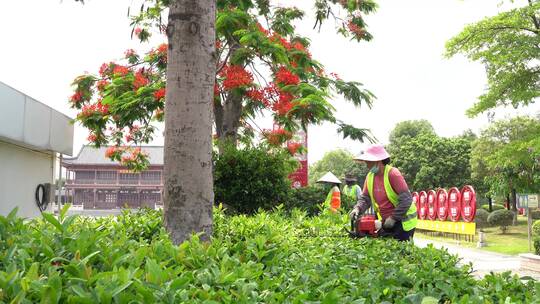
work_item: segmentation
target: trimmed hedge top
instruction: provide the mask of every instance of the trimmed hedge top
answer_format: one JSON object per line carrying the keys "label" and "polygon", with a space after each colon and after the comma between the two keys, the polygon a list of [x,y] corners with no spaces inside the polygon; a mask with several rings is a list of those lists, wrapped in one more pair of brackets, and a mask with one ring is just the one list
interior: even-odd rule
{"label": "trimmed hedge top", "polygon": [[44,218],[26,222],[12,214],[0,219],[0,301],[7,303],[193,303],[429,303],[531,303],[539,297],[540,283],[530,282],[522,283],[518,277],[508,274],[490,274],[478,281],[471,277],[469,267],[457,268],[458,258],[431,246],[421,249],[412,244],[382,239],[366,239],[354,240],[344,236],[343,228],[348,224],[347,215],[327,214],[310,218],[304,212],[294,211],[287,217],[279,210],[272,213],[261,212],[253,216],[227,216],[220,208],[214,211],[215,235],[210,243],[202,243],[196,236],[179,246],[172,245],[162,226],[160,212],[146,210],[133,214],[125,212],[118,217],[88,218],[66,217],[64,211],[59,219],[49,214],[44,214]]}

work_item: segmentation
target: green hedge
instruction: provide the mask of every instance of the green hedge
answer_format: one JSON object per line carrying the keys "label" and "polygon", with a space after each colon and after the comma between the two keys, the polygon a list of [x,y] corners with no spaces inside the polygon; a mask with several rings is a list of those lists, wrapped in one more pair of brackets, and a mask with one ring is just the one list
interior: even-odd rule
{"label": "green hedge", "polygon": [[285,203],[286,210],[291,210],[294,208],[302,209],[308,213],[308,215],[313,216],[319,214],[322,207],[322,203],[326,200],[327,192],[321,187],[313,186],[309,186],[304,188],[294,189],[291,190],[289,199]]}
{"label": "green hedge", "polygon": [[172,245],[160,223],[161,215],[155,211],[126,212],[118,218],[82,218],[61,216],[59,220],[50,214],[44,214],[45,220],[24,221],[13,214],[6,217],[0,216],[0,274],[1,302],[10,303],[278,303],[531,303],[540,296],[532,281],[523,284],[519,278],[508,273],[486,275],[484,279],[477,281],[470,274],[470,266],[458,267],[459,258],[434,247],[419,248],[409,243],[383,239],[352,239],[340,236],[348,223],[347,215],[327,214],[309,219],[304,212],[294,211],[288,217],[279,212],[270,213],[262,212],[252,216],[227,216],[220,210],[214,210],[214,235],[211,242],[201,242],[196,236],[179,246]]}
{"label": "green hedge", "polygon": [[222,203],[235,212],[249,214],[255,213],[259,208],[269,210],[285,203],[289,197],[290,183],[288,176],[295,168],[296,163],[286,152],[274,152],[270,153],[268,149],[264,147],[248,148],[239,150],[233,147],[229,147],[220,155],[214,155],[214,180],[215,200],[216,204]]}

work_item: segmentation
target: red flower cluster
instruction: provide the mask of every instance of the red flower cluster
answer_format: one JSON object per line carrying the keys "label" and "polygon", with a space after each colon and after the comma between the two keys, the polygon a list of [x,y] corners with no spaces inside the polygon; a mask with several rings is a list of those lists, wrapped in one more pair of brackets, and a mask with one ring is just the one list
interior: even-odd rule
{"label": "red flower cluster", "polygon": [[129,165],[129,163],[134,162],[136,162],[139,158],[141,156],[146,155],[142,152],[140,147],[136,147],[138,148],[132,149],[130,155],[122,157],[121,162],[125,165]]}
{"label": "red flower cluster", "polygon": [[292,108],[293,107],[293,103],[291,102],[294,98],[295,97],[291,94],[287,92],[280,92],[279,98],[277,102],[275,102],[272,106],[272,110],[274,110],[279,115],[283,116],[287,114]]}
{"label": "red flower cluster", "polygon": [[104,77],[106,73],[107,73],[110,66],[115,64],[111,62],[112,63],[104,63],[100,66],[99,73],[102,77]]}
{"label": "red flower cluster", "polygon": [[361,38],[365,33],[365,31],[364,29],[360,27],[351,20],[349,20],[347,24],[347,26],[350,32],[352,32],[357,38]]}
{"label": "red flower cluster", "polygon": [[155,97],[156,101],[160,101],[165,97],[166,93],[166,89],[164,88],[160,88],[154,92],[154,99]]}
{"label": "red flower cluster", "polygon": [[134,125],[130,128],[129,133],[125,137],[126,142],[130,142],[134,140],[133,139],[137,134],[140,130],[140,127],[138,125]]}
{"label": "red flower cluster", "polygon": [[88,141],[91,142],[95,142],[97,138],[97,136],[95,134],[91,133],[90,133],[87,138]]}
{"label": "red flower cluster", "polygon": [[265,106],[270,108],[279,115],[284,116],[291,110],[294,105],[293,101],[296,97],[290,93],[282,91],[275,83],[271,83],[270,85],[262,89],[252,89],[246,92],[246,96],[252,100],[262,102]]}
{"label": "red flower cluster", "polygon": [[126,67],[121,65],[114,65],[113,70],[113,74],[123,76],[127,75],[129,72],[129,68]]}
{"label": "red flower cluster", "polygon": [[164,43],[162,44],[161,44],[156,48],[152,50],[149,54],[153,61],[154,60],[155,60],[161,64],[166,64],[167,62],[167,56],[168,48],[168,44]]}
{"label": "red flower cluster", "polygon": [[162,55],[166,55],[168,50],[168,44],[164,43],[162,44],[160,44],[155,51],[157,54]]}
{"label": "red flower cluster", "polygon": [[257,26],[258,30],[266,36],[267,36],[271,33],[266,29],[259,23],[257,23]]}
{"label": "red flower cluster", "polygon": [[95,114],[104,115],[108,114],[109,110],[107,105],[102,105],[100,101],[98,103],[90,105],[84,105],[81,111],[77,116],[80,120],[81,119],[87,118]]}
{"label": "red flower cluster", "polygon": [[137,27],[136,29],[135,27],[134,33],[136,36],[140,38],[140,36],[143,30],[141,28]]}
{"label": "red flower cluster", "polygon": [[125,51],[125,58],[129,58],[136,55],[135,51],[133,49],[129,49]]}
{"label": "red flower cluster", "polygon": [[275,77],[277,81],[277,82],[283,85],[298,85],[300,81],[299,77],[286,68],[282,67],[276,72]]}
{"label": "red flower cluster", "polygon": [[70,101],[75,104],[79,103],[82,99],[83,95],[82,92],[78,91],[77,91],[70,97]]}
{"label": "red flower cluster", "polygon": [[329,74],[337,80],[341,80],[340,76],[336,73],[333,72]]}
{"label": "red flower cluster", "polygon": [[263,89],[251,89],[246,92],[246,96],[251,99],[255,101],[258,101],[264,103],[267,107],[269,104],[269,103],[265,96],[265,90]]}
{"label": "red flower cluster", "polygon": [[103,92],[105,90],[106,86],[110,84],[110,82],[106,80],[99,80],[96,85],[99,92]]}
{"label": "red flower cluster", "polygon": [[121,155],[126,151],[126,147],[111,146],[106,150],[105,155],[106,157],[110,159],[116,160],[120,160]]}
{"label": "red flower cluster", "polygon": [[237,88],[244,87],[252,85],[253,81],[253,75],[249,72],[245,70],[242,66],[238,65],[234,65],[228,66],[227,64],[220,73],[220,77],[224,77],[223,86],[224,90],[231,90]]}
{"label": "red flower cluster", "polygon": [[288,140],[292,138],[292,133],[281,128],[280,128],[269,131],[267,130],[263,131],[263,135],[271,145],[279,146]]}
{"label": "red flower cluster", "polygon": [[291,50],[292,48],[292,47],[291,43],[287,41],[287,40],[277,33],[273,33],[271,37],[270,36],[270,41],[279,43],[281,45],[287,50]]}
{"label": "red flower cluster", "polygon": [[291,155],[295,155],[302,146],[302,144],[297,142],[290,142],[288,143],[287,144],[287,148],[289,152]]}
{"label": "red flower cluster", "polygon": [[145,77],[141,71],[135,72],[133,84],[134,90],[136,90],[148,84],[149,82],[149,80]]}

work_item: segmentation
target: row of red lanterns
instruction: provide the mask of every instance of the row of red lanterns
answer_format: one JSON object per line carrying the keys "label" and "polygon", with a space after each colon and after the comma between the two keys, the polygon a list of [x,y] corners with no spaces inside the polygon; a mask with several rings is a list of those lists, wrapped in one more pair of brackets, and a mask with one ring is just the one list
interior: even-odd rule
{"label": "row of red lanterns", "polygon": [[413,201],[417,207],[418,218],[424,220],[436,220],[445,221],[449,219],[450,221],[457,222],[461,219],[466,222],[473,222],[476,212],[476,195],[473,187],[467,185],[462,188],[461,191],[456,187],[452,187],[447,191],[444,189],[432,190],[417,192],[413,192]]}

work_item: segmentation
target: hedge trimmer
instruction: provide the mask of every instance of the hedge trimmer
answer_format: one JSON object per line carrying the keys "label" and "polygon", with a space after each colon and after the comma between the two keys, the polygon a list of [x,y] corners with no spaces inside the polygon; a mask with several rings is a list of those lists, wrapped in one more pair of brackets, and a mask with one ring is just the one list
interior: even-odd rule
{"label": "hedge trimmer", "polygon": [[349,237],[358,239],[359,238],[371,237],[372,238],[385,237],[389,237],[393,236],[392,231],[385,230],[382,226],[381,221],[377,220],[375,215],[371,214],[360,216],[354,216],[351,220],[351,226],[350,230],[344,227],[343,230],[348,234],[328,234],[308,233],[304,235],[301,235],[301,237],[329,237],[334,238]]}
{"label": "hedge trimmer", "polygon": [[370,214],[359,217],[356,214],[351,220],[351,229],[348,233],[350,237],[354,238],[373,237],[388,237],[393,235],[393,233],[382,228],[382,224],[381,221],[377,220],[375,215]]}

